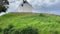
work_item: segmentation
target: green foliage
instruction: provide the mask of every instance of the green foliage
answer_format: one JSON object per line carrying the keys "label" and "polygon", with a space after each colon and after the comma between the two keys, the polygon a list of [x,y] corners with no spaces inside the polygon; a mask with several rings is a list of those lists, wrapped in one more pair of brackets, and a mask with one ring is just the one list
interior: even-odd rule
{"label": "green foliage", "polygon": [[9,27],[4,29],[4,34],[9,34],[10,31],[10,34],[13,30],[12,31],[13,25],[12,24],[8,26]]}
{"label": "green foliage", "polygon": [[[35,15],[32,15],[32,14],[30,15],[30,14],[7,14],[0,17],[0,23],[2,24],[0,26],[2,28],[4,29],[5,32],[5,34],[8,30],[9,34],[15,34],[18,33],[18,34],[24,34],[25,33],[26,34],[27,33],[27,34],[32,34],[33,33],[34,34],[34,33],[37,33],[37,34],[50,34],[50,33],[53,33],[53,34],[60,34],[60,17],[59,16],[49,15],[47,16],[47,14],[46,15],[45,14],[40,14],[40,16],[35,14]],[[28,26],[32,26],[32,27],[28,27]],[[32,33],[30,33],[31,31]],[[27,31],[29,31],[27,32]],[[34,31],[32,32],[32,31]],[[33,32],[35,32],[33,33]],[[12,25],[11,25],[12,24]],[[9,25],[9,26],[8,25]],[[13,26],[14,25],[14,26]],[[8,26],[8,27],[7,26]],[[36,28],[36,29],[35,28]],[[38,30],[38,31],[37,31]],[[37,33],[38,32],[38,33]]]}
{"label": "green foliage", "polygon": [[17,30],[13,32],[15,33],[13,34],[20,34],[19,30]]}
{"label": "green foliage", "polygon": [[0,27],[0,32],[2,32],[2,29]]}
{"label": "green foliage", "polygon": [[58,31],[50,31],[50,34],[58,34]]}
{"label": "green foliage", "polygon": [[[9,5],[9,4],[8,0],[0,0],[0,12],[6,12],[7,9],[5,5]],[[3,2],[4,1],[6,2]]]}
{"label": "green foliage", "polygon": [[28,27],[24,29],[19,33],[22,34],[38,34],[38,30],[34,28],[30,27]]}
{"label": "green foliage", "polygon": [[22,29],[16,30],[15,29],[14,34],[38,34],[38,29],[32,28],[33,27],[28,27],[26,28],[25,28],[21,30]]}
{"label": "green foliage", "polygon": [[8,26],[9,30],[13,28],[14,26],[11,24]]}
{"label": "green foliage", "polygon": [[46,16],[43,14],[38,15],[41,17],[42,17]]}
{"label": "green foliage", "polygon": [[8,34],[9,33],[9,29],[5,28],[4,30],[4,34]]}
{"label": "green foliage", "polygon": [[0,4],[0,12],[6,12],[7,8],[4,8],[6,7],[2,5],[2,7]]}

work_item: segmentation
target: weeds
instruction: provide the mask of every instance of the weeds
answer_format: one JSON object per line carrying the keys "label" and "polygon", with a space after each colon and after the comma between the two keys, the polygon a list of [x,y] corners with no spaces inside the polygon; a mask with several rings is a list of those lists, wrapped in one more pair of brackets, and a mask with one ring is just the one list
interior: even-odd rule
{"label": "weeds", "polygon": [[28,27],[24,29],[19,33],[22,34],[38,34],[38,33],[37,29],[30,27]]}
{"label": "weeds", "polygon": [[0,27],[0,32],[2,32],[2,29]]}

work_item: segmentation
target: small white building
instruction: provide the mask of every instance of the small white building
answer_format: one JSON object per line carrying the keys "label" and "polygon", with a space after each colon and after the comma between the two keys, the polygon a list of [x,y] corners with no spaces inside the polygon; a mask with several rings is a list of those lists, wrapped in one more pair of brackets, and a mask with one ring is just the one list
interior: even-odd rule
{"label": "small white building", "polygon": [[[19,8],[17,12],[32,12],[32,5],[31,5],[25,0],[27,2],[20,4],[18,8]],[[23,5],[23,6],[22,7],[22,5]]]}

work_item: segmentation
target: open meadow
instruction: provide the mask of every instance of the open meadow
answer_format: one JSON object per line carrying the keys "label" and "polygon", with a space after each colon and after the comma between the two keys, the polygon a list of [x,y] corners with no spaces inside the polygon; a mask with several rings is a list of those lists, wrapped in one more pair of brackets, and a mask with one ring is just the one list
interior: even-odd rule
{"label": "open meadow", "polygon": [[[1,16],[0,17],[0,34],[60,34],[60,16],[55,15],[43,14],[16,14],[11,13]],[[31,32],[31,30],[32,30],[32,31]],[[28,33],[28,31],[29,31],[29,32]]]}

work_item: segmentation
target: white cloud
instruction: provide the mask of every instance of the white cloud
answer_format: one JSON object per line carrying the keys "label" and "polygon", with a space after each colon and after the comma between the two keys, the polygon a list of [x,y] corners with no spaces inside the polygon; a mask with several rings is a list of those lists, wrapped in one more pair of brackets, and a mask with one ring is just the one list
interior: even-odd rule
{"label": "white cloud", "polygon": [[46,11],[55,11],[60,9],[60,0],[27,0],[33,7],[35,10],[39,10]]}
{"label": "white cloud", "polygon": [[60,0],[27,0],[34,8],[35,5],[40,6],[44,4],[48,5],[48,6],[56,4],[60,2]]}
{"label": "white cloud", "polygon": [[45,0],[44,3],[48,5],[53,5],[57,3],[58,3],[59,0]]}
{"label": "white cloud", "polygon": [[28,2],[35,8],[33,10],[39,13],[40,11],[40,13],[44,13],[53,14],[60,15],[60,0],[28,0]]}
{"label": "white cloud", "polygon": [[17,11],[16,10],[18,7],[22,2],[22,0],[8,0],[10,4],[9,3],[9,7],[7,11],[11,11],[9,12],[13,11]]}

